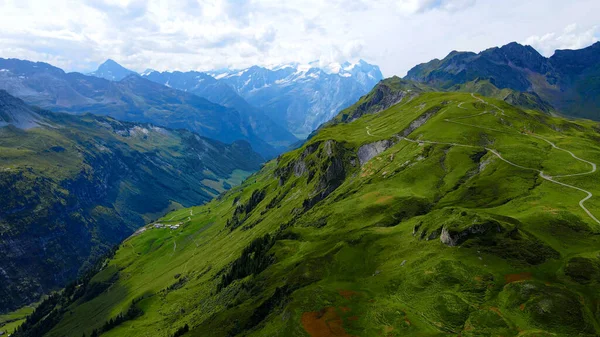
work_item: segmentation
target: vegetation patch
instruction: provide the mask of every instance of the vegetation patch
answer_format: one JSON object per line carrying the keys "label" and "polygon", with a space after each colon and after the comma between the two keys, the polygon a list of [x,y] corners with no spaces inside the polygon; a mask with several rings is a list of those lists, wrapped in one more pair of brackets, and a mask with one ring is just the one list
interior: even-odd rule
{"label": "vegetation patch", "polygon": [[593,281],[597,281],[600,280],[599,273],[599,264],[597,260],[593,260],[589,258],[579,257],[574,257],[569,260],[565,268],[565,275],[569,276],[572,280],[578,283],[583,284],[588,284]]}
{"label": "vegetation patch", "polygon": [[256,239],[247,247],[243,249],[241,256],[232,263],[228,270],[224,272],[217,287],[218,292],[236,280],[242,279],[248,276],[260,273],[261,272],[274,262],[274,257],[268,252],[275,243],[275,238],[268,234],[264,236]]}

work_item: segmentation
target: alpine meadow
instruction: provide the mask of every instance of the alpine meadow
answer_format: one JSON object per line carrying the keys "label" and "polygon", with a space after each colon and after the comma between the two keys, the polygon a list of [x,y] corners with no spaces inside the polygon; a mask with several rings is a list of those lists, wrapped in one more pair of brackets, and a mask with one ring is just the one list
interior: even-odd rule
{"label": "alpine meadow", "polygon": [[[0,2],[4,46],[0,51],[0,336],[27,337],[213,337],[529,336],[600,336],[600,32],[595,15],[600,7],[594,0],[496,3],[489,0],[289,2],[216,0],[163,3],[153,0],[114,2],[102,0],[77,4],[59,1],[50,8],[40,1],[29,0],[20,5]],[[412,34],[388,34],[403,30]]]}

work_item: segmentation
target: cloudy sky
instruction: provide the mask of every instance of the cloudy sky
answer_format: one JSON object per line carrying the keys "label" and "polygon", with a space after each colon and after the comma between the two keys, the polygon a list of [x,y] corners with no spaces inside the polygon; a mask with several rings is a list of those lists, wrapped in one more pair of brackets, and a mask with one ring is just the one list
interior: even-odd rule
{"label": "cloudy sky", "polygon": [[444,56],[453,49],[477,51],[514,41],[529,44],[548,57],[558,48],[582,48],[600,39],[600,0],[326,0],[177,0],[0,0],[0,57],[45,61],[69,71],[90,71],[108,57],[134,70],[142,71],[149,67],[158,70],[208,70],[226,67],[241,68],[255,64],[264,65],[320,60],[323,64],[361,58],[380,66],[385,76],[402,75],[415,64]]}

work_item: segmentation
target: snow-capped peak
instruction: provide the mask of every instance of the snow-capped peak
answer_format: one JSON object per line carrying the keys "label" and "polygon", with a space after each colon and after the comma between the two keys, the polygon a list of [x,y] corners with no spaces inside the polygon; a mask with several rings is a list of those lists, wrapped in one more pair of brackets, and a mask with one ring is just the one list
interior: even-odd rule
{"label": "snow-capped peak", "polygon": [[149,68],[147,69],[143,72],[142,71],[141,76],[147,76],[152,73],[155,72],[156,72],[156,70]]}

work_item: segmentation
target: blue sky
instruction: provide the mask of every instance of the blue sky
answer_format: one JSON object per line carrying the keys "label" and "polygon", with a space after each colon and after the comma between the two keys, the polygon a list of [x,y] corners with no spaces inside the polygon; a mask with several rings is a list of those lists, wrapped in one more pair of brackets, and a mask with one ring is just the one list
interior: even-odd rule
{"label": "blue sky", "polygon": [[208,70],[226,67],[241,68],[256,64],[267,65],[318,60],[323,64],[363,59],[380,66],[385,76],[402,75],[415,64],[444,56],[453,50],[477,51],[514,41],[530,44],[547,57],[556,49],[583,48],[600,39],[600,0],[561,1],[547,0],[333,0],[326,1],[312,0],[194,0],[174,1],[152,0],[0,0],[0,57],[11,57],[47,62],[71,71],[89,71],[109,57],[134,70],[142,71],[149,67],[158,70]]}

